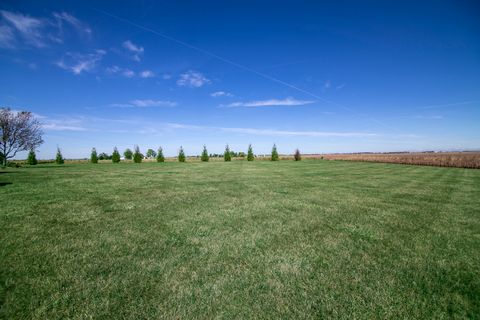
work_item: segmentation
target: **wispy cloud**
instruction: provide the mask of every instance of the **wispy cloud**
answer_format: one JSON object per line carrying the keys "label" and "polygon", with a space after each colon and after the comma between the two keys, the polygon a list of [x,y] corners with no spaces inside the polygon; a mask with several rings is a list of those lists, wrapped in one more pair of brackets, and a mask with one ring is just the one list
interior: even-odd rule
{"label": "wispy cloud", "polygon": [[122,71],[122,75],[128,78],[131,78],[135,76],[135,72],[129,69],[125,69]]}
{"label": "wispy cloud", "polygon": [[178,105],[176,102],[165,100],[142,99],[141,99],[135,99],[137,100],[132,100],[128,103],[121,103],[111,104],[110,107],[127,108],[131,108],[136,107],[140,108],[155,107],[174,107]]}
{"label": "wispy cloud", "polygon": [[133,57],[132,55],[133,60],[138,61],[140,61],[142,56],[144,52],[144,47],[134,44],[131,40],[127,40],[123,42],[122,46],[126,49],[133,53]]}
{"label": "wispy cloud", "polygon": [[0,10],[1,23],[0,28],[0,46],[13,49],[22,44],[39,48],[46,47],[54,43],[60,44],[64,42],[66,27],[67,26],[76,30],[78,34],[90,36],[92,32],[90,28],[84,23],[72,15],[66,12],[53,12],[52,16],[39,18],[33,17],[20,13],[3,10]]}
{"label": "wispy cloud", "polygon": [[89,72],[93,71],[99,62],[107,52],[103,50],[97,50],[93,53],[87,54],[69,53],[65,56],[58,62],[55,64],[59,67],[66,70],[78,75],[84,72]]}
{"label": "wispy cloud", "polygon": [[464,101],[452,103],[445,104],[431,105],[421,107],[421,109],[428,109],[443,108],[447,107],[464,105],[480,103],[480,100],[470,100],[468,101]]}
{"label": "wispy cloud", "polygon": [[222,91],[216,91],[218,92],[214,92],[210,94],[210,96],[215,97],[231,97],[234,95],[228,92]]}
{"label": "wispy cloud", "polygon": [[84,119],[80,117],[78,118],[63,118],[57,119],[49,118],[44,116],[40,116],[42,123],[42,129],[49,131],[93,131],[87,128],[82,124]]}
{"label": "wispy cloud", "polygon": [[440,120],[444,118],[442,115],[418,115],[414,116],[415,119],[419,119]]}
{"label": "wispy cloud", "polygon": [[317,137],[369,137],[376,136],[378,135],[373,133],[351,132],[339,132],[317,131],[301,131],[279,130],[266,129],[244,128],[218,128],[223,131],[235,133],[256,135],[277,136],[294,136]]}
{"label": "wispy cloud", "polygon": [[327,80],[324,84],[323,88],[325,89],[323,90],[327,90],[330,89],[332,85],[330,80]]}
{"label": "wispy cloud", "polygon": [[171,107],[175,106],[178,104],[176,102],[160,100],[155,100],[147,99],[145,100],[134,100],[130,101],[131,104],[137,107],[166,107],[164,106]]}
{"label": "wispy cloud", "polygon": [[14,48],[15,46],[15,40],[14,33],[12,28],[6,25],[1,25],[0,28],[0,47],[7,48]]}
{"label": "wispy cloud", "polygon": [[83,35],[90,37],[92,33],[92,31],[89,26],[84,23],[74,16],[66,12],[53,12],[52,14],[56,22],[56,25],[58,29],[58,33],[57,42],[63,42],[64,33],[65,31],[64,24],[67,24],[72,27],[76,30],[78,34]]}
{"label": "wispy cloud", "polygon": [[143,78],[150,78],[155,77],[155,76],[154,72],[153,72],[149,70],[145,70],[141,72],[140,73],[140,77]]}
{"label": "wispy cloud", "polygon": [[136,75],[135,72],[127,68],[122,68],[116,65],[114,65],[105,69],[106,73],[111,75],[116,74],[118,74],[128,78],[131,78],[135,76]]}
{"label": "wispy cloud", "polygon": [[110,75],[115,75],[115,74],[123,76],[128,78],[132,78],[136,76],[137,76],[141,78],[151,78],[155,77],[155,73],[149,70],[145,70],[140,72],[136,72],[132,70],[127,68],[123,68],[116,65],[112,65],[114,66],[107,67],[105,70],[106,73]]}
{"label": "wispy cloud", "polygon": [[185,73],[180,75],[180,77],[177,81],[177,85],[179,86],[183,86],[195,88],[201,87],[207,84],[211,83],[211,81],[202,74],[201,73],[190,70],[189,71]]}
{"label": "wispy cloud", "polygon": [[[43,20],[18,13],[10,12],[11,11],[0,10],[0,15],[3,17],[4,21],[8,22],[15,30],[27,43],[36,47],[44,47],[46,46],[44,38],[41,31],[47,23]],[[12,41],[13,29],[11,28],[5,28],[5,24],[2,29],[2,31],[7,30],[8,36]],[[10,48],[15,45],[10,41]]]}
{"label": "wispy cloud", "polygon": [[310,104],[315,103],[315,101],[307,100],[298,100],[291,97],[289,97],[285,99],[276,99],[262,100],[246,102],[235,102],[224,106],[227,107],[253,107],[276,106],[298,106]]}
{"label": "wispy cloud", "polygon": [[167,127],[171,129],[205,130],[252,135],[271,136],[287,136],[293,137],[297,136],[302,137],[371,137],[378,136],[378,134],[361,132],[343,132],[321,131],[307,131],[285,130],[255,128],[227,127],[223,127],[203,126],[175,123],[168,123]]}

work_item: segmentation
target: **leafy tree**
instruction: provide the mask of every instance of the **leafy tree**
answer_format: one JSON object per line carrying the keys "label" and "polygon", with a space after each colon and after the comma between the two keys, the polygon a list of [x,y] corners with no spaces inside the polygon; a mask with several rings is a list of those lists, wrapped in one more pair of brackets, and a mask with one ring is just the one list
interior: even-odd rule
{"label": "leafy tree", "polygon": [[133,161],[136,163],[141,163],[142,161],[143,155],[142,155],[138,146],[139,145],[135,146],[134,150],[135,150],[133,154]]}
{"label": "leafy tree", "polygon": [[252,161],[254,160],[254,156],[253,151],[251,144],[250,143],[248,148],[247,155],[247,161]]}
{"label": "leafy tree", "polygon": [[92,148],[90,161],[92,162],[90,163],[98,163],[98,157],[97,152],[95,148]]}
{"label": "leafy tree", "polygon": [[29,152],[27,160],[27,163],[30,165],[37,165],[38,161],[37,162],[36,155],[34,149],[31,149]]}
{"label": "leafy tree", "polygon": [[299,149],[296,149],[294,155],[295,162],[296,161],[300,161],[301,159],[301,155]]}
{"label": "leafy tree", "polygon": [[276,145],[274,144],[272,148],[271,157],[271,161],[278,161],[279,159],[279,157]]}
{"label": "leafy tree", "polygon": [[201,161],[206,162],[210,161],[209,160],[209,155],[207,151],[206,147],[204,144],[203,150],[201,156]]}
{"label": "leafy tree", "polygon": [[31,112],[23,111],[18,112],[12,111],[8,108],[0,108],[0,156],[3,166],[7,166],[7,160],[14,157],[18,152],[31,150],[43,143],[41,125]]}
{"label": "leafy tree", "polygon": [[160,147],[159,147],[156,158],[157,162],[165,162],[165,158],[163,154],[163,149]]}
{"label": "leafy tree", "polygon": [[109,160],[113,157],[104,152],[103,152],[99,154],[98,157],[99,160]]}
{"label": "leafy tree", "polygon": [[179,162],[185,162],[186,160],[186,158],[182,145],[179,150],[178,159]]}
{"label": "leafy tree", "polygon": [[224,154],[224,161],[231,161],[232,156],[231,153],[230,149],[227,143]]}
{"label": "leafy tree", "polygon": [[147,158],[152,159],[156,157],[156,152],[152,149],[148,149],[146,154]]}
{"label": "leafy tree", "polygon": [[120,154],[117,148],[118,147],[114,147],[113,154],[112,152],[112,156],[111,158],[113,163],[119,163],[120,161]]}
{"label": "leafy tree", "polygon": [[132,149],[131,151],[128,147],[124,152],[124,155],[125,159],[130,160],[132,160],[133,154]]}
{"label": "leafy tree", "polygon": [[57,147],[56,159],[55,160],[56,164],[64,164],[64,159],[62,154],[60,148]]}

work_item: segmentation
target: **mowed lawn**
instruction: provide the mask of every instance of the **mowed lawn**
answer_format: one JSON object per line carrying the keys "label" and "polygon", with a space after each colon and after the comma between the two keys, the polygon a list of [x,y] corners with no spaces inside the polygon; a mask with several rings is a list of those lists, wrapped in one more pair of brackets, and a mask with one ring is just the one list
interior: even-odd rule
{"label": "mowed lawn", "polygon": [[222,319],[345,318],[480,318],[480,170],[334,161],[309,160],[273,162],[147,163],[42,165],[15,169],[9,168],[0,173],[0,317],[7,319]]}

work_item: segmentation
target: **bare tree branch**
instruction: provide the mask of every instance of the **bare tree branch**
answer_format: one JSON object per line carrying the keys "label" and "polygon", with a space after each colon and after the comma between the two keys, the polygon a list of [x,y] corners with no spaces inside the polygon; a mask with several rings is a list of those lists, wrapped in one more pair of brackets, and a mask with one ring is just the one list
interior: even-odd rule
{"label": "bare tree branch", "polygon": [[35,118],[31,112],[25,111],[16,112],[12,111],[8,108],[0,108],[0,156],[3,161],[4,167],[7,163],[7,160],[14,157],[18,152],[23,151],[31,150],[37,147],[43,143],[41,125],[39,121]]}

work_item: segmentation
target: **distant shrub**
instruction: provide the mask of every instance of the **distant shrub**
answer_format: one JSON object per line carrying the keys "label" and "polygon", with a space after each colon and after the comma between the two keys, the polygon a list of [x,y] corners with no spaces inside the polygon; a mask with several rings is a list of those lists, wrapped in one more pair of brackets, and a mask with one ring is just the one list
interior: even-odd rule
{"label": "distant shrub", "polygon": [[278,161],[279,159],[279,157],[276,145],[274,144],[272,148],[271,157],[271,161]]}
{"label": "distant shrub", "polygon": [[203,149],[201,156],[201,161],[206,162],[210,161],[209,160],[209,155],[207,151],[206,147],[204,144]]}
{"label": "distant shrub", "polygon": [[148,149],[146,155],[147,158],[152,159],[156,157],[156,152],[152,149]]}
{"label": "distant shrub", "polygon": [[178,157],[178,161],[181,162],[185,162],[186,160],[186,158],[182,145],[179,150]]}
{"label": "distant shrub", "polygon": [[119,163],[121,159],[120,158],[120,154],[117,148],[118,147],[114,147],[114,148],[111,159],[113,163]]}
{"label": "distant shrub", "polygon": [[64,164],[64,159],[62,154],[60,148],[57,148],[57,150],[55,162],[57,164]]}
{"label": "distant shrub", "polygon": [[124,152],[124,155],[125,159],[130,160],[132,160],[133,154],[132,149],[131,151],[128,147]]}
{"label": "distant shrub", "polygon": [[111,160],[112,158],[112,156],[104,152],[103,152],[99,154],[98,157],[99,160]]}
{"label": "distant shrub", "polygon": [[98,163],[98,157],[97,152],[95,148],[92,148],[90,160],[91,163]]}
{"label": "distant shrub", "polygon": [[250,143],[248,148],[247,155],[247,161],[253,161],[254,159],[254,155],[253,150],[251,145]]}
{"label": "distant shrub", "polygon": [[143,155],[142,155],[138,146],[139,145],[135,146],[134,150],[135,150],[133,154],[133,161],[136,163],[141,163],[142,161]]}
{"label": "distant shrub", "polygon": [[35,152],[32,148],[29,152],[27,159],[27,163],[30,165],[37,165],[38,161],[37,161]]}
{"label": "distant shrub", "polygon": [[232,156],[231,153],[230,149],[228,144],[227,144],[225,149],[224,156],[224,161],[231,161]]}
{"label": "distant shrub", "polygon": [[300,161],[301,159],[301,155],[299,149],[296,149],[294,155],[295,162],[296,161]]}
{"label": "distant shrub", "polygon": [[165,162],[165,158],[163,154],[163,150],[160,146],[157,153],[156,160],[158,162]]}

